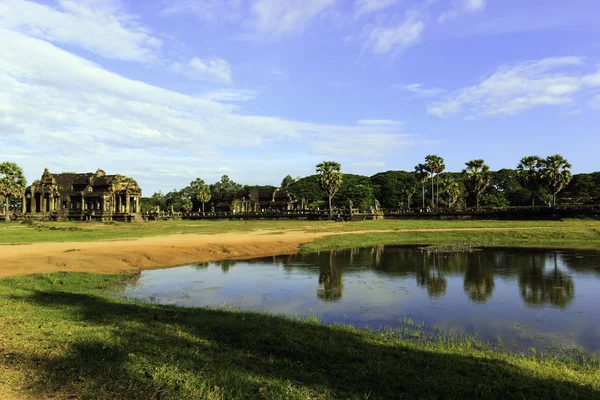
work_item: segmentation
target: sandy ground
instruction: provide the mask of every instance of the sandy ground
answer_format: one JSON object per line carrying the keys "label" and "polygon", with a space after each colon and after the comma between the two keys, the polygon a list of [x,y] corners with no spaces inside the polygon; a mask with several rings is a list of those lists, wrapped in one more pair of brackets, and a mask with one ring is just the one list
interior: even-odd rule
{"label": "sandy ground", "polygon": [[480,230],[516,230],[539,229],[538,227],[523,228],[482,228],[432,229],[359,231],[338,233],[332,232],[275,231],[261,230],[246,232],[231,232],[219,234],[177,234],[137,239],[84,242],[43,243],[16,245],[0,245],[0,278],[16,275],[62,271],[113,273],[163,267],[168,267],[226,259],[239,259],[284,254],[296,253],[299,245],[328,235],[349,234],[357,234],[371,232],[438,232]]}

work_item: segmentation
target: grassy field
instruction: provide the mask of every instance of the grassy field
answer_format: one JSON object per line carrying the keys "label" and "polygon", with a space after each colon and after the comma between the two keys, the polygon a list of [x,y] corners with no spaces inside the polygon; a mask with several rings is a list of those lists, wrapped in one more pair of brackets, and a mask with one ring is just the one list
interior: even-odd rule
{"label": "grassy field", "polygon": [[600,363],[584,356],[560,358],[541,355],[516,355],[490,349],[473,339],[444,335],[429,336],[408,321],[404,329],[384,332],[367,332],[341,326],[325,326],[313,320],[294,320],[262,314],[134,303],[113,297],[112,293],[134,276],[55,273],[0,280],[0,396],[41,398],[98,399],[316,399],[474,398],[499,399],[600,399]]}
{"label": "grassy field", "polygon": [[184,234],[197,233],[208,234],[243,231],[267,230],[281,232],[292,230],[312,232],[390,231],[440,229],[487,229],[478,231],[426,232],[400,232],[372,233],[325,239],[305,248],[309,249],[351,247],[391,243],[427,243],[476,242],[493,245],[559,246],[563,247],[600,248],[600,221],[589,220],[539,221],[444,221],[422,220],[385,220],[344,223],[305,221],[166,221],[128,224],[122,223],[111,224],[95,223],[43,223],[34,225],[20,224],[0,224],[0,244],[12,244],[46,242],[87,241],[128,239],[173,234]]}
{"label": "grassy field", "polygon": [[[256,313],[142,304],[116,298],[111,294],[136,276],[57,273],[48,275],[33,275],[0,280],[0,398],[120,399],[318,399],[471,398],[502,399],[600,399],[600,361],[579,354],[563,357],[544,355],[519,355],[489,348],[473,338],[430,334],[415,326],[389,332],[366,332],[343,326],[325,326],[314,320],[296,320]],[[214,233],[265,230],[275,233],[297,230],[308,232],[363,232],[354,234],[330,236],[302,245],[301,251],[402,243],[545,247],[550,248],[600,248],[600,222],[585,220],[560,221],[373,221],[353,223],[270,221],[194,222],[174,221],[137,224],[57,223],[0,225],[0,244],[128,239],[169,234]]]}

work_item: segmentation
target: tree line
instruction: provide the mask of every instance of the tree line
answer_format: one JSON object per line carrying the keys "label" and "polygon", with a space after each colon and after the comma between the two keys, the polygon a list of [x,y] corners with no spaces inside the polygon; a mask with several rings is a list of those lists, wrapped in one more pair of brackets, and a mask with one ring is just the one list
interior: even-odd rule
{"label": "tree line", "polygon": [[[570,163],[560,155],[553,155],[543,158],[536,156],[523,157],[514,169],[491,170],[484,160],[478,159],[467,161],[463,170],[459,172],[446,171],[444,159],[437,155],[429,155],[411,171],[388,171],[369,176],[342,173],[342,165],[334,161],[325,161],[316,165],[315,174],[296,178],[287,175],[278,186],[260,186],[244,185],[234,182],[226,174],[218,182],[208,185],[204,184],[212,205],[229,202],[237,192],[243,189],[275,189],[286,190],[299,204],[303,199],[310,209],[347,209],[350,204],[358,210],[369,211],[377,201],[386,209],[406,210],[411,209],[447,209],[460,210],[470,207],[493,207],[554,205],[559,202],[566,203],[588,204],[600,202],[600,172],[572,175]],[[172,209],[176,211],[201,210],[202,202],[194,196],[197,179],[184,189],[163,193],[156,193],[150,198],[143,199],[143,209]]]}
{"label": "tree line", "polygon": [[[446,171],[444,159],[437,155],[429,155],[411,171],[388,171],[369,176],[342,173],[342,165],[334,161],[324,161],[316,166],[314,175],[294,178],[286,175],[278,186],[243,185],[234,181],[224,174],[218,182],[208,184],[198,177],[183,189],[175,189],[167,193],[158,192],[149,197],[142,198],[141,211],[170,210],[181,212],[197,211],[204,212],[221,203],[229,203],[241,189],[279,189],[288,192],[292,198],[307,205],[309,209],[347,209],[351,203],[356,210],[369,211],[378,202],[386,209],[406,210],[411,209],[447,209],[460,210],[470,207],[494,207],[547,205],[560,203],[583,204],[600,203],[600,172],[572,175],[570,163],[559,154],[543,158],[536,156],[523,157],[514,169],[491,170],[484,160],[477,159],[466,162],[463,170],[459,172]],[[0,166],[0,207],[4,208],[5,219],[9,218],[9,210],[18,211],[26,185],[26,181],[21,167],[15,163],[3,162]]]}

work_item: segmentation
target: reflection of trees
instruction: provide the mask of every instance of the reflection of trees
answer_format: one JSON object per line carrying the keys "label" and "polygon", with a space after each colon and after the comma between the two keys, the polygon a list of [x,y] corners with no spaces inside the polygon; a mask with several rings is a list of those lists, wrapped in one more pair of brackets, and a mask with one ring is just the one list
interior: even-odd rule
{"label": "reflection of trees", "polygon": [[340,300],[342,296],[343,287],[341,269],[335,261],[336,252],[332,251],[329,254],[329,262],[324,262],[320,263],[319,284],[317,291],[317,297],[328,302],[335,302]]}
{"label": "reflection of trees", "polygon": [[539,306],[548,304],[557,307],[564,308],[571,302],[574,297],[574,284],[573,280],[558,268],[557,255],[554,253],[554,268],[549,273],[544,269],[545,260],[540,260],[541,257],[532,256],[529,268],[523,269],[519,277],[519,285],[521,296],[526,304],[530,305]]}
{"label": "reflection of trees", "polygon": [[422,265],[417,271],[417,284],[422,287],[426,287],[430,298],[439,298],[445,295],[447,287],[447,280],[442,276],[438,262],[439,255],[432,254],[431,259],[432,263],[428,263],[430,258],[427,254],[423,253],[422,258]]}
{"label": "reflection of trees", "polygon": [[482,266],[479,253],[473,254],[468,263],[464,279],[464,291],[472,302],[481,303],[486,303],[492,294],[494,289],[494,279],[492,270]]}

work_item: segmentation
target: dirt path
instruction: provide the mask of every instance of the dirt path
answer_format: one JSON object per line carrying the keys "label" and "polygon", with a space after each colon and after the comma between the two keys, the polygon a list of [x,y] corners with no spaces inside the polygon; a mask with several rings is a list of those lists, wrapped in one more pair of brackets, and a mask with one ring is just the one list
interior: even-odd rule
{"label": "dirt path", "polygon": [[108,273],[113,273],[161,267],[167,267],[226,259],[237,259],[295,253],[301,243],[312,241],[330,235],[370,233],[375,232],[428,232],[517,230],[540,229],[538,226],[526,228],[476,228],[383,230],[340,232],[318,232],[289,231],[281,232],[260,230],[248,232],[231,232],[219,234],[181,234],[124,240],[84,242],[40,243],[21,245],[0,245],[0,278],[16,275],[62,271]]}

